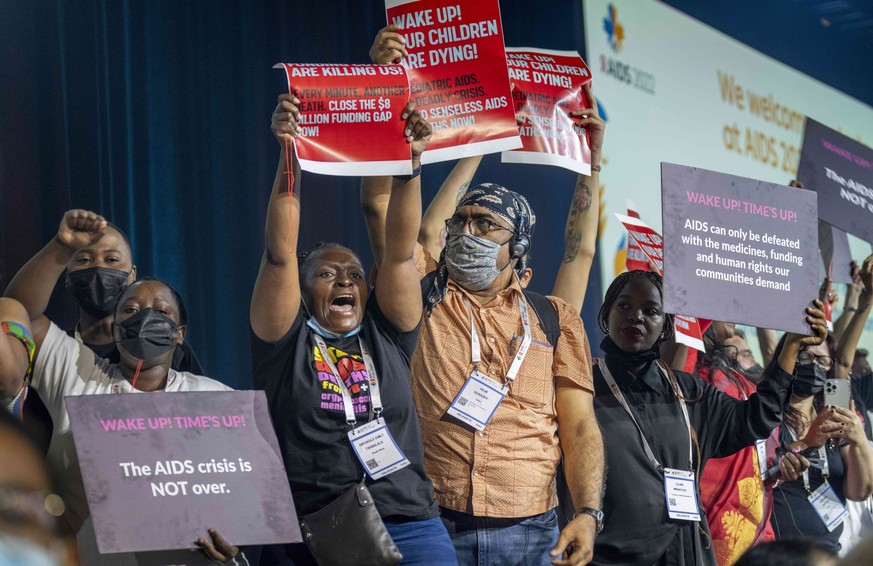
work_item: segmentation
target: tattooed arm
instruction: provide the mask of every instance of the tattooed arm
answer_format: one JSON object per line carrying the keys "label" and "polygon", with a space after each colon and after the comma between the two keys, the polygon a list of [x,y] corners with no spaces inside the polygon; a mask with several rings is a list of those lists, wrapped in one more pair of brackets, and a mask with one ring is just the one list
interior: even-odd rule
{"label": "tattooed arm", "polygon": [[605,125],[604,121],[600,118],[596,102],[589,83],[582,88],[590,104],[589,108],[569,113],[577,120],[577,124],[586,127],[588,131],[592,168],[590,176],[579,175],[566,222],[564,256],[551,294],[568,302],[577,312],[581,310],[586,292],[589,275],[596,248],[600,209],[600,193],[599,174]]}
{"label": "tattooed arm", "polygon": [[459,201],[464,196],[481,161],[482,155],[460,159],[446,179],[423,215],[418,241],[434,258],[438,258],[444,245],[445,228],[444,221],[452,216]]}
{"label": "tattooed arm", "polygon": [[566,222],[564,255],[551,294],[565,300],[577,311],[581,310],[587,288],[588,279],[596,248],[596,240],[599,222],[599,173],[592,171],[592,176],[579,175]]}

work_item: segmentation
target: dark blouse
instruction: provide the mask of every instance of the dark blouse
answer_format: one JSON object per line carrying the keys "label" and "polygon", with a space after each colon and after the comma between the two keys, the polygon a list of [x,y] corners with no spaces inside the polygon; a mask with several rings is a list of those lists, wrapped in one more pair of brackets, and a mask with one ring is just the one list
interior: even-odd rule
{"label": "dark blouse", "polygon": [[[639,430],[608,387],[599,368],[595,365],[595,411],[601,428],[607,461],[606,489],[604,503],[604,530],[596,537],[593,564],[668,564],[673,565],[716,564],[704,511],[700,504],[701,523],[668,519],[663,474],[655,469],[645,455]],[[687,403],[690,423],[696,437],[693,466],[697,477],[708,458],[728,456],[768,435],[781,422],[783,406],[787,403],[792,376],[776,366],[775,370],[761,382],[756,393],[746,401],[732,398],[694,376],[681,372],[674,372],[681,392]],[[642,375],[637,377],[607,359],[608,366],[654,454],[663,467],[688,470],[689,433],[674,391],[655,363],[650,363]]]}

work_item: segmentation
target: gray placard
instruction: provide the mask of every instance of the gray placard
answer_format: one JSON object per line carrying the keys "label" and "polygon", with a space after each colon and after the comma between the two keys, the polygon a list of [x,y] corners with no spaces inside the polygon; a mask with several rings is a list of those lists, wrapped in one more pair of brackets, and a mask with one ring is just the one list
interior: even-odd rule
{"label": "gray placard", "polygon": [[290,489],[263,390],[231,392],[192,392],[113,395],[69,396],[65,398],[99,550],[106,553],[191,548],[197,538],[205,536],[205,528],[214,528],[233,545],[254,545],[298,542],[302,540]]}
{"label": "gray placard", "polygon": [[807,117],[798,171],[798,180],[802,182],[805,188],[818,193],[820,218],[838,228],[869,242],[873,243],[873,150],[850,138]]}
{"label": "gray placard", "polygon": [[662,193],[664,252],[664,303],[666,311],[733,323],[810,334],[804,310],[817,295],[819,270],[817,208],[815,193],[712,171],[662,162]]}

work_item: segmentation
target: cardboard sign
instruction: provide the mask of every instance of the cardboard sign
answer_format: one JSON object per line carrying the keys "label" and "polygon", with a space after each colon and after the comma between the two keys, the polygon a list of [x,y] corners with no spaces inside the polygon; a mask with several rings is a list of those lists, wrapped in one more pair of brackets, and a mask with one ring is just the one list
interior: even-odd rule
{"label": "cardboard sign", "polygon": [[407,68],[411,90],[411,97],[418,109],[434,128],[434,135],[422,157],[422,163],[426,164],[497,152],[522,147],[512,105],[498,0],[456,0],[448,4],[442,0],[385,0],[388,22],[402,27],[408,55],[401,63]]}
{"label": "cardboard sign", "polygon": [[[663,240],[659,234],[648,226],[637,217],[616,214],[617,219],[625,226],[630,237],[628,249],[630,258],[631,241],[635,242],[637,248],[647,259],[640,261],[645,267],[644,271],[649,271],[649,260],[658,268],[658,274],[663,276]],[[706,351],[702,338],[703,330],[699,321],[694,317],[690,317],[674,314],[674,323],[675,339],[677,343],[683,344],[701,351]]]}
{"label": "cardboard sign", "polygon": [[65,398],[99,550],[108,553],[190,548],[207,527],[214,528],[228,541],[237,546],[298,542],[302,540],[289,486],[263,391],[201,392],[76,396]]}
{"label": "cardboard sign", "polygon": [[818,240],[816,199],[813,193],[771,183],[685,166],[662,163],[662,186],[664,241],[664,301],[667,312],[682,312],[709,319],[806,334],[811,333],[805,319],[805,309],[818,294]]}
{"label": "cardboard sign", "polygon": [[826,222],[873,244],[873,150],[807,117],[797,178],[808,189],[818,193],[819,217]]}
{"label": "cardboard sign", "polygon": [[590,107],[582,92],[582,86],[591,81],[590,70],[576,51],[559,51],[529,48],[506,48],[506,54],[512,91],[514,109],[523,145],[521,149],[502,152],[502,163],[527,163],[559,166],[581,174],[590,175],[591,157],[586,130],[575,125],[568,112]]}
{"label": "cardboard sign", "polygon": [[819,220],[819,247],[822,258],[820,265],[821,269],[819,279],[823,281],[825,277],[829,277],[833,283],[848,284],[853,283],[850,266],[852,259],[847,233]]}
{"label": "cardboard sign", "polygon": [[323,174],[351,176],[408,175],[412,173],[411,149],[404,136],[405,121],[401,118],[403,110],[408,101],[408,83],[405,71],[401,65],[314,65],[281,63],[273,67],[284,69],[288,81],[289,91],[300,100],[300,136],[295,139],[295,149],[302,170]]}

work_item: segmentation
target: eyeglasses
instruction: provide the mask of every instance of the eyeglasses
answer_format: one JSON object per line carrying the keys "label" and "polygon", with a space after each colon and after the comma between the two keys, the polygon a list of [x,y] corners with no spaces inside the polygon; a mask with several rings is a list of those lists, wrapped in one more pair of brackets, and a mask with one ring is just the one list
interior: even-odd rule
{"label": "eyeglasses", "polygon": [[830,370],[833,365],[833,360],[831,357],[822,355],[816,355],[809,351],[805,350],[799,353],[797,357],[797,362],[804,364],[814,363],[825,370]]}
{"label": "eyeglasses", "polygon": [[469,231],[471,235],[478,236],[484,236],[493,231],[502,230],[512,232],[512,230],[503,226],[484,217],[479,217],[468,219],[464,219],[457,217],[452,217],[445,221],[446,230],[449,235],[456,235],[462,233],[465,226],[469,226]]}

